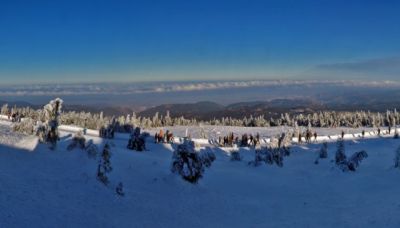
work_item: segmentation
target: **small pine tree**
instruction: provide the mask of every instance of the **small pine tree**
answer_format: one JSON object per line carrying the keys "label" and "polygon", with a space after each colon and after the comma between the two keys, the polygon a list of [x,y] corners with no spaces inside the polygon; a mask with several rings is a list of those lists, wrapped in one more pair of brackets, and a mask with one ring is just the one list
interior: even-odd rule
{"label": "small pine tree", "polygon": [[242,159],[240,152],[237,150],[235,150],[231,152],[231,155],[230,160],[233,161],[241,161]]}
{"label": "small pine tree", "polygon": [[82,131],[78,131],[74,137],[72,139],[71,143],[68,145],[67,150],[72,150],[77,147],[80,149],[85,149],[85,146],[86,140],[84,136]]}
{"label": "small pine tree", "polygon": [[4,115],[8,115],[9,113],[9,111],[8,104],[4,104],[1,109],[1,114]]}
{"label": "small pine tree", "polygon": [[178,146],[173,155],[173,159],[171,171],[174,173],[177,173],[181,175],[183,179],[189,182],[193,183],[197,183],[199,179],[203,176],[204,170],[204,165],[202,160],[198,153],[195,150],[195,146],[193,141],[186,140],[183,144],[179,145]]}
{"label": "small pine tree", "polygon": [[215,155],[212,151],[208,150],[204,150],[200,152],[199,155],[202,162],[207,168],[211,166],[212,163],[216,160],[216,156]]}
{"label": "small pine tree", "polygon": [[56,100],[51,100],[48,104],[44,106],[43,115],[44,113],[44,118],[45,122],[44,125],[39,127],[37,133],[43,140],[43,142],[49,143],[51,149],[55,149],[57,144],[58,139],[59,141],[59,136],[58,127],[60,123],[60,117],[63,101],[59,98],[54,99]]}
{"label": "small pine tree", "polygon": [[22,121],[23,122],[15,123],[13,126],[13,131],[18,132],[29,135],[32,135],[35,131],[35,127],[34,120],[30,118],[27,118]]}
{"label": "small pine tree", "polygon": [[325,141],[322,145],[322,146],[319,153],[319,158],[323,159],[328,157],[328,143],[326,142]]}
{"label": "small pine tree", "polygon": [[117,195],[122,196],[126,195],[125,194],[123,190],[123,186],[122,182],[118,182],[120,183],[116,186],[116,191]]}
{"label": "small pine tree", "polygon": [[102,154],[102,159],[104,170],[108,173],[112,171],[112,169],[110,159],[111,158],[110,145],[107,143],[106,143],[103,149]]}
{"label": "small pine tree", "polygon": [[140,128],[137,127],[133,133],[132,133],[130,138],[128,142],[127,148],[133,150],[139,151],[143,151],[146,150],[145,140],[147,135],[148,134],[143,133],[142,135],[140,132]]}
{"label": "small pine tree", "polygon": [[96,159],[98,152],[98,148],[93,142],[93,140],[89,140],[85,148],[87,154],[89,158],[91,158]]}
{"label": "small pine tree", "polygon": [[328,157],[328,143],[326,142],[325,141],[322,145],[322,146],[318,153],[318,156],[314,163],[317,164],[319,163],[319,159],[324,159]]}
{"label": "small pine tree", "polygon": [[358,167],[362,160],[368,157],[368,155],[365,151],[361,151],[353,154],[347,162],[348,169],[351,171],[356,171],[356,170]]}
{"label": "small pine tree", "polygon": [[263,149],[260,145],[257,145],[255,148],[255,154],[254,161],[250,161],[248,164],[253,166],[257,166],[261,165],[262,162],[265,162],[265,153]]}
{"label": "small pine tree", "polygon": [[337,149],[335,157],[335,163],[338,165],[342,165],[340,164],[346,163],[346,158],[347,158],[345,154],[345,150],[344,141],[340,139],[337,142]]}
{"label": "small pine tree", "polygon": [[395,159],[395,163],[394,167],[396,168],[400,168],[400,146],[399,146],[396,151]]}
{"label": "small pine tree", "polygon": [[109,181],[108,176],[107,178],[107,173],[110,173],[112,170],[110,159],[111,157],[110,146],[107,142],[104,146],[98,166],[97,173],[97,179],[105,185],[108,185]]}
{"label": "small pine tree", "polygon": [[105,172],[104,168],[101,163],[99,165],[98,163],[97,174],[97,179],[102,183],[105,185],[108,185],[109,181],[108,177],[106,175],[106,170]]}

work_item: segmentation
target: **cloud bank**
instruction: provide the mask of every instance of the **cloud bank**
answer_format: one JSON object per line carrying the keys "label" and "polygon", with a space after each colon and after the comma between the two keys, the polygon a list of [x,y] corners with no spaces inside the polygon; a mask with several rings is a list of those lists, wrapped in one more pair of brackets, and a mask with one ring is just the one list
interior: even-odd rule
{"label": "cloud bank", "polygon": [[249,81],[219,81],[197,82],[170,82],[148,83],[113,83],[71,84],[48,84],[26,85],[0,86],[0,96],[65,96],[69,95],[73,96],[86,95],[102,95],[106,94],[117,95],[123,95],[151,93],[159,93],[182,92],[197,91],[218,90],[238,88],[250,88],[261,87],[270,88],[298,86],[304,87],[321,86],[364,87],[396,87],[400,88],[400,82],[392,81],[370,81],[366,82],[358,81],[306,81],[284,80],[253,80]]}

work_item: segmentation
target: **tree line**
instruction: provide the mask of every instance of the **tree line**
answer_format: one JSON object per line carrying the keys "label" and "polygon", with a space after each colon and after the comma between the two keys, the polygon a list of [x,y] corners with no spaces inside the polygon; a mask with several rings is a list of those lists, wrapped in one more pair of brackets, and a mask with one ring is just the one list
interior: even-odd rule
{"label": "tree line", "polygon": [[[189,119],[182,117],[171,117],[168,111],[165,116],[157,113],[152,117],[145,117],[137,116],[134,112],[125,116],[105,116],[102,112],[98,113],[67,111],[62,111],[59,116],[60,124],[73,125],[89,129],[99,130],[103,127],[111,125],[116,132],[131,132],[135,127],[146,128],[180,126],[189,126],[210,125],[223,126],[256,127],[287,126],[296,127],[300,126],[311,127],[349,127],[353,128],[362,127],[382,127],[389,126],[393,127],[400,124],[400,115],[396,110],[387,110],[385,113],[364,111],[347,112],[325,111],[317,112],[309,114],[293,114],[285,113],[277,118],[267,118],[263,115],[255,117],[251,116],[239,119],[230,117],[220,118],[216,118],[208,120]],[[39,121],[43,123],[46,119],[46,111],[43,109],[36,110],[29,107],[10,107],[6,104],[1,107],[1,115],[8,115],[11,120],[14,115],[24,118],[29,118],[35,122]]]}

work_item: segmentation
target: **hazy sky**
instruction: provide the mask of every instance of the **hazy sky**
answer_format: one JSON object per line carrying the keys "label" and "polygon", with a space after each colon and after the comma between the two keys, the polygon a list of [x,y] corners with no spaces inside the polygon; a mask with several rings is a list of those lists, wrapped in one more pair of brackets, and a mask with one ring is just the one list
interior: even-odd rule
{"label": "hazy sky", "polygon": [[399,80],[400,70],[400,1],[337,0],[333,1],[316,0],[310,1],[293,0],[259,1],[209,0],[119,1],[73,1],[22,1],[0,1],[0,80],[4,83],[37,82],[110,81],[193,80],[224,79],[336,79]]}

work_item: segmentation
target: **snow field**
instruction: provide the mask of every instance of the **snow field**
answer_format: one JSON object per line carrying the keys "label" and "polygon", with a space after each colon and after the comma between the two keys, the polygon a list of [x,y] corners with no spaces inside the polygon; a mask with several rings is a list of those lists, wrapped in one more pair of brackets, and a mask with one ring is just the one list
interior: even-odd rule
{"label": "snow field", "polygon": [[[356,172],[343,172],[332,162],[336,148],[335,142],[328,143],[328,158],[320,160],[318,166],[313,163],[322,144],[305,144],[293,147],[291,156],[285,158],[283,167],[262,165],[258,167],[249,166],[248,162],[254,159],[254,149],[239,148],[243,161],[230,161],[231,148],[219,148],[204,144],[198,150],[209,150],[215,153],[217,158],[210,168],[206,168],[204,176],[196,186],[184,181],[181,177],[170,172],[171,159],[174,145],[164,144],[155,144],[149,139],[147,143],[148,151],[138,152],[127,150],[125,136],[110,140],[112,172],[108,175],[111,182],[108,187],[96,180],[96,170],[99,159],[89,159],[84,151],[77,149],[70,151],[65,150],[73,134],[65,131],[61,131],[61,139],[55,151],[50,151],[46,145],[33,143],[34,139],[8,131],[7,125],[2,125],[2,138],[9,138],[0,147],[0,227],[201,227],[400,227],[400,202],[398,198],[400,170],[393,169],[395,150],[400,144],[400,140],[385,137],[357,138],[346,140],[345,144],[347,156],[364,149],[369,154]],[[92,140],[101,150],[106,140],[86,134],[87,140]],[[115,185],[123,181],[125,196],[121,198],[115,194]],[[36,145],[30,150],[15,147],[22,142]]]}

